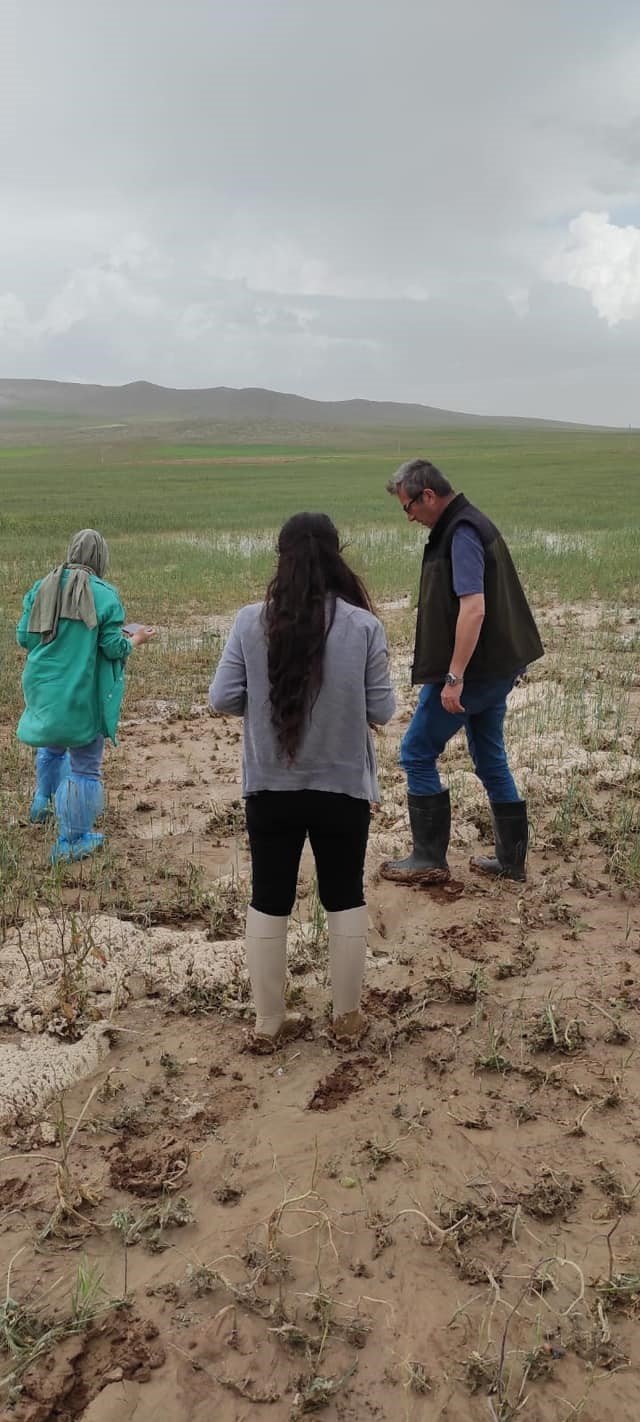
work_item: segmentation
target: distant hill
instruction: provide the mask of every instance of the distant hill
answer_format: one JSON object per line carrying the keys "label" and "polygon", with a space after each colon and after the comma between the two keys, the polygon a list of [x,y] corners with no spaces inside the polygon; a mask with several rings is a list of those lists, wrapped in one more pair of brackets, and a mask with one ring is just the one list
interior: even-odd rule
{"label": "distant hill", "polygon": [[259,388],[173,389],[141,381],[118,387],[42,380],[0,379],[0,422],[31,417],[98,421],[106,426],[120,422],[128,426],[186,420],[240,426],[264,422],[273,426],[308,426],[319,430],[349,428],[362,430],[385,427],[403,429],[472,427],[563,427],[561,422],[471,415],[420,404],[365,400],[321,401]]}

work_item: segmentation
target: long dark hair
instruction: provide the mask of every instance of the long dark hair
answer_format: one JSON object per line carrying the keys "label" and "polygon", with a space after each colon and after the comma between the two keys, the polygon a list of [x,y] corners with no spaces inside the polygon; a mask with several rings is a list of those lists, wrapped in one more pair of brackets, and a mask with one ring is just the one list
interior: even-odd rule
{"label": "long dark hair", "polygon": [[342,555],[337,529],[326,514],[305,512],[294,515],[282,526],[278,541],[278,566],[266,593],[265,614],[268,648],[271,717],[280,749],[290,763],[294,760],[303,736],[306,718],[321,687],[325,643],[335,615],[335,604],[338,597],[360,608],[372,611],[371,600],[363,583],[347,564]]}

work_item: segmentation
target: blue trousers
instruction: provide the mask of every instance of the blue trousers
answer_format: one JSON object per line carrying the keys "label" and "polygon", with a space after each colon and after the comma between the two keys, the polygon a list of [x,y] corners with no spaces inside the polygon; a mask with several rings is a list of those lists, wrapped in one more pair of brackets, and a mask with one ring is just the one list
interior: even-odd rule
{"label": "blue trousers", "polygon": [[503,733],[507,697],[515,682],[512,676],[508,679],[465,683],[462,694],[463,714],[450,714],[443,709],[441,702],[442,684],[426,685],[421,690],[416,710],[401,744],[400,763],[406,773],[409,792],[418,795],[433,795],[441,792],[442,786],[436,763],[450,739],[464,727],[474,769],[493,803],[517,802],[520,798],[508,764]]}
{"label": "blue trousers", "polygon": [[[72,772],[100,780],[104,748],[104,737],[99,735],[93,741],[82,747],[69,748],[69,753]],[[62,756],[66,753],[66,748],[53,746],[46,749],[51,753]]]}

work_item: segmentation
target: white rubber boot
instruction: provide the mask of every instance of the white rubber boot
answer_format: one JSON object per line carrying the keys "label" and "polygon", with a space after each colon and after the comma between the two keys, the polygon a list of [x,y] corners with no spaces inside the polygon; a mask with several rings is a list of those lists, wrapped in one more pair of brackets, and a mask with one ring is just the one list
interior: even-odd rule
{"label": "white rubber boot", "polygon": [[300,1014],[286,1014],[285,991],[288,917],[268,915],[249,907],[247,911],[245,949],[256,1013],[254,1040],[255,1045],[265,1050],[295,1033],[301,1022]]}
{"label": "white rubber boot", "polygon": [[341,1045],[357,1045],[367,1030],[367,1020],[360,1008],[361,996],[366,960],[368,925],[368,913],[366,905],[348,910],[327,913],[329,940],[329,954],[333,1007],[333,1039]]}

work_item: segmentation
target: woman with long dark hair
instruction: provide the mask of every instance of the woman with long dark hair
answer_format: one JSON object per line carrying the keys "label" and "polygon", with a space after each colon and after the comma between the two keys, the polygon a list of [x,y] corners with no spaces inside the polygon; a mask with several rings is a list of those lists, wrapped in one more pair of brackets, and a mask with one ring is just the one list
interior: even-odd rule
{"label": "woman with long dark hair", "polygon": [[326,514],[300,513],[287,520],[279,535],[277,568],[263,602],[246,606],[237,615],[210,688],[209,701],[215,712],[244,716],[243,785],[252,863],[252,897],[247,916],[246,952],[256,1011],[255,1042],[267,1049],[295,1031],[296,1022],[285,1013],[286,944],[288,917],[294,904],[301,853],[308,833],[315,860],[320,898],[327,913],[334,1033],[337,1041],[357,1042],[367,1025],[359,1008],[366,956],[367,917],[362,883],[372,801],[379,800],[374,749],[369,724],[386,724],[395,710],[385,635],[363,583],[343,559],[336,527]]}

